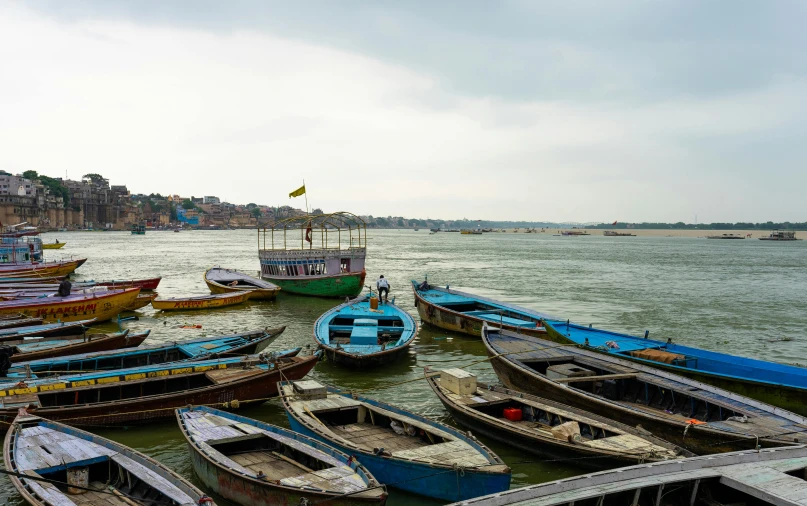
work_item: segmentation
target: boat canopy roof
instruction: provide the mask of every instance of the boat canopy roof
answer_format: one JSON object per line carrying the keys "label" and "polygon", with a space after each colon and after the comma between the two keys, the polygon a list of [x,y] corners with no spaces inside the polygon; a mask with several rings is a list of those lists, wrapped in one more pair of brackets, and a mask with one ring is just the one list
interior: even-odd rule
{"label": "boat canopy roof", "polygon": [[341,211],[328,214],[304,214],[280,220],[258,231],[259,249],[264,250],[309,250],[313,249],[326,250],[337,250],[366,248],[366,222],[360,217],[351,213]]}

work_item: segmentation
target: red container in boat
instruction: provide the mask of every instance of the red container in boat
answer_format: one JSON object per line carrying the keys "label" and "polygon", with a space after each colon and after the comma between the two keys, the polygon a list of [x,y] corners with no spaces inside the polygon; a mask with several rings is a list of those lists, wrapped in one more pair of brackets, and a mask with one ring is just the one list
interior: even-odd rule
{"label": "red container in boat", "polygon": [[505,408],[503,413],[505,418],[512,421],[522,421],[522,410],[518,408]]}

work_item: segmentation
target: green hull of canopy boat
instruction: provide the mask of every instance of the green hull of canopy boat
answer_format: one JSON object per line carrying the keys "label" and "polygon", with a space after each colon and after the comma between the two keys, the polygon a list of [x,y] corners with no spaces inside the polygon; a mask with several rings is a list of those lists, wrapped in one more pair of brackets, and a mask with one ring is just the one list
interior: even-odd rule
{"label": "green hull of canopy boat", "polygon": [[264,228],[258,231],[261,278],[277,285],[285,292],[311,296],[328,297],[354,297],[360,294],[363,288],[366,275],[365,267],[366,247],[366,223],[359,217],[345,211],[329,214],[307,214],[278,221],[271,228]]}

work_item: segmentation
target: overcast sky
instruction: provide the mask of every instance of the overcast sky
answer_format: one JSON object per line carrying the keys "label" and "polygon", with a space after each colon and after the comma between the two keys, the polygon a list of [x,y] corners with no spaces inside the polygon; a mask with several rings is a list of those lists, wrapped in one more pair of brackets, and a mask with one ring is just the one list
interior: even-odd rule
{"label": "overcast sky", "polygon": [[609,1],[364,1],[66,1],[0,2],[0,169],[15,173],[31,169],[53,177],[97,172],[135,192],[216,195],[231,202],[305,206],[302,199],[289,200],[288,193],[306,181],[312,206],[379,216],[566,221],[716,221],[805,221],[807,174],[807,1]]}

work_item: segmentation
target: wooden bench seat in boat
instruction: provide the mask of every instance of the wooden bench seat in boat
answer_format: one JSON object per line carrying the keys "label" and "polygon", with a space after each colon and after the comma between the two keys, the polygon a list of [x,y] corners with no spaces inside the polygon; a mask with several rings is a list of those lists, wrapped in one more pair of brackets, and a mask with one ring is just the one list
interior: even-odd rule
{"label": "wooden bench seat in boat", "polygon": [[379,328],[377,320],[369,319],[356,319],[350,334],[350,345],[377,345]]}
{"label": "wooden bench seat in boat", "polygon": [[223,369],[208,371],[205,374],[210,380],[216,384],[224,384],[240,380],[257,374],[261,374],[267,372],[261,368],[241,369],[229,368],[227,369]]}
{"label": "wooden bench seat in boat", "polygon": [[478,310],[476,311],[472,311],[462,312],[464,314],[476,317],[494,323],[501,323],[518,327],[527,328],[535,328],[539,325],[535,322],[503,315],[487,310]]}

